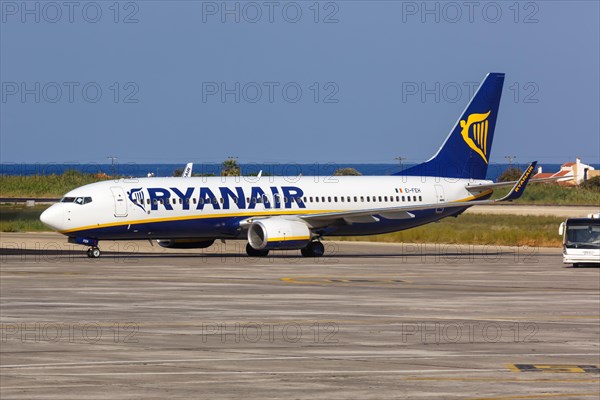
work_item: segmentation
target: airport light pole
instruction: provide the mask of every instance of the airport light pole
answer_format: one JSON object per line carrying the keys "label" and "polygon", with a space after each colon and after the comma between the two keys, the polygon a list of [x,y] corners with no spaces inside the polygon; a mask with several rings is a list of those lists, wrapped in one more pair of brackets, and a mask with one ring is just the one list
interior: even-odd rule
{"label": "airport light pole", "polygon": [[115,156],[109,156],[106,158],[111,160],[111,171],[113,178],[116,174],[115,167],[115,160],[117,160],[117,157]]}
{"label": "airport light pole", "polygon": [[516,156],[505,156],[504,158],[508,160],[509,164],[509,169],[512,168],[512,164],[513,160],[517,158]]}
{"label": "airport light pole", "polygon": [[400,156],[399,156],[394,159],[399,161],[400,169],[401,172],[403,168],[403,160],[404,160],[408,159]]}

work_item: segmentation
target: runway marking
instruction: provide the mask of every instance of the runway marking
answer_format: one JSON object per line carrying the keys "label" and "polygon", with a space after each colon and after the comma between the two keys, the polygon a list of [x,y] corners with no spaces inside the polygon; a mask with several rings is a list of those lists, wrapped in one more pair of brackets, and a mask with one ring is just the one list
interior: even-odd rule
{"label": "runway marking", "polygon": [[508,369],[514,372],[531,372],[554,373],[600,373],[600,365],[584,365],[562,364],[507,364]]}

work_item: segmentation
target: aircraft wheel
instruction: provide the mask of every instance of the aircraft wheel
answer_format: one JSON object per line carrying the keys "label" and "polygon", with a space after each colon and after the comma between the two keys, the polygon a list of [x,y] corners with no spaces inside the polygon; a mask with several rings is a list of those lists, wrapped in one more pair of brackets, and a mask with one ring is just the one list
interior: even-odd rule
{"label": "aircraft wheel", "polygon": [[320,257],[324,255],[324,250],[325,252],[324,246],[321,242],[317,241],[313,241],[315,242],[310,242],[305,248],[301,249],[301,254],[305,257]]}
{"label": "aircraft wheel", "polygon": [[92,258],[92,249],[90,248],[88,249],[87,249],[86,253],[88,258]]}
{"label": "aircraft wheel", "polygon": [[98,247],[95,247],[88,249],[87,254],[88,252],[88,257],[93,258],[99,258],[101,254],[100,250]]}
{"label": "aircraft wheel", "polygon": [[269,251],[270,250],[257,250],[255,249],[248,243],[246,247],[246,252],[248,256],[253,257],[264,257],[268,255]]}

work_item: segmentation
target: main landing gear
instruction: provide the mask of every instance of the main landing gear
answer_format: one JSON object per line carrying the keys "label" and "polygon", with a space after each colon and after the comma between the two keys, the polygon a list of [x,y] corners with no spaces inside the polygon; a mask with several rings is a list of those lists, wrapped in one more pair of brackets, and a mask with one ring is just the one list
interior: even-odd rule
{"label": "main landing gear", "polygon": [[305,248],[301,249],[301,252],[302,256],[307,257],[320,257],[324,255],[324,250],[325,252],[324,246],[321,242],[317,241],[313,241],[308,244]]}
{"label": "main landing gear", "polygon": [[255,249],[248,243],[246,247],[246,252],[248,256],[253,257],[264,257],[268,255],[269,251],[270,250],[257,250]]}
{"label": "main landing gear", "polygon": [[101,252],[99,248],[97,247],[89,247],[86,253],[89,258],[99,258],[101,254]]}

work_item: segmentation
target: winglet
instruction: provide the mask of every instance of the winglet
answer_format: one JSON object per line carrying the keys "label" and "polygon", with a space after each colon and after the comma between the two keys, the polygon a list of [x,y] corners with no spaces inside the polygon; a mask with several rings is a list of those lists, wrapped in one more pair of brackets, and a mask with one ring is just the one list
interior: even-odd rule
{"label": "winglet", "polygon": [[530,179],[533,175],[533,170],[534,172],[537,162],[538,161],[534,161],[527,167],[517,182],[506,196],[497,201],[510,201],[515,200],[521,197]]}

